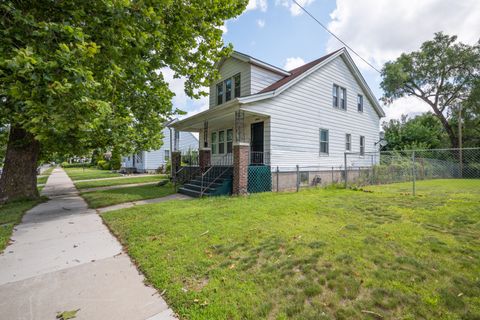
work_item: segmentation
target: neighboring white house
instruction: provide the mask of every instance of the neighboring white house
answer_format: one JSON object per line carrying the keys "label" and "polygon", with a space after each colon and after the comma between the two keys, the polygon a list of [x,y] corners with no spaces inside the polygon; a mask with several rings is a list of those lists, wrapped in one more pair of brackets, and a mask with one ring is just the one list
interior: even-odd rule
{"label": "neighboring white house", "polygon": [[[122,170],[129,172],[154,172],[160,168],[164,168],[171,157],[171,149],[170,145],[171,141],[170,136],[170,128],[164,128],[162,132],[164,137],[163,140],[163,144],[161,148],[157,150],[138,152],[140,153],[124,156],[122,158]],[[179,143],[178,149],[183,152],[194,151],[198,150],[198,139],[190,132],[181,132],[175,131],[178,136],[177,139]]]}
{"label": "neighboring white house", "polygon": [[[364,153],[378,151],[379,131],[380,118],[384,116],[384,112],[345,48],[343,48],[293,70],[286,71],[244,54],[236,52],[218,64],[221,79],[210,86],[210,109],[170,125],[178,131],[199,132],[200,148],[211,148],[213,165],[219,159],[228,159],[234,143],[249,143],[251,152],[250,159],[251,165],[262,164],[269,166],[273,172],[277,166],[281,168],[293,168],[297,166],[344,166],[344,152],[355,152]],[[364,163],[350,163],[346,165],[372,165],[372,160],[365,156]]]}

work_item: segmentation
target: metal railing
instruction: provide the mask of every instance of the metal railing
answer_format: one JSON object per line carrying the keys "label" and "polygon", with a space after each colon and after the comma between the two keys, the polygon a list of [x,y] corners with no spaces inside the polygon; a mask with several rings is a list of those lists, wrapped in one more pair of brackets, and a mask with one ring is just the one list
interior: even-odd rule
{"label": "metal railing", "polygon": [[270,153],[268,152],[262,152],[254,151],[250,151],[249,160],[249,164],[252,165],[269,165],[270,163]]}
{"label": "metal railing", "polygon": [[220,157],[217,157],[215,163],[210,166],[201,176],[201,184],[200,197],[202,197],[207,190],[216,182],[225,175],[226,171],[232,170],[233,159],[233,155],[231,153],[227,153]]}

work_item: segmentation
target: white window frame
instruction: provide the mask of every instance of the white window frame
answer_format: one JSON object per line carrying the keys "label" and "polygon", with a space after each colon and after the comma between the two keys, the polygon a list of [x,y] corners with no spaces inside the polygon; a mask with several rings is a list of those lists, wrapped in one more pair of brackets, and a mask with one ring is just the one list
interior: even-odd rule
{"label": "white window frame", "polygon": [[[319,130],[319,154],[322,155],[329,155],[329,129],[321,128]],[[322,138],[322,132],[325,131],[326,131],[327,135],[327,137],[326,141],[323,141]],[[326,143],[326,152],[323,152],[322,149],[322,143]]]}
{"label": "white window frame", "polygon": [[360,142],[359,140],[360,146],[360,155],[365,155],[365,136],[360,136]]}
{"label": "white window frame", "polygon": [[[218,154],[218,131],[212,131],[210,134],[210,142],[211,150],[212,154]],[[215,140],[214,142],[213,136],[215,133]]]}
{"label": "white window frame", "polygon": [[334,108],[338,108],[339,104],[339,86],[335,84],[333,84],[332,89],[332,104]]}
{"label": "white window frame", "polygon": [[352,135],[350,133],[346,133],[345,136],[345,150],[347,151],[351,151],[352,149],[352,139],[351,141]]}
{"label": "white window frame", "polygon": [[[342,110],[346,111],[347,109],[347,89],[343,87],[340,87],[339,107]],[[342,97],[343,95],[343,99]]]}
{"label": "white window frame", "polygon": [[[241,96],[241,73],[238,73],[230,77],[224,79],[216,84],[216,105],[220,105]],[[235,87],[236,83],[235,80],[238,76],[239,80],[240,86],[240,91],[238,97],[235,93]],[[226,86],[227,81],[231,81],[230,92],[230,99],[227,100],[227,84]],[[219,103],[219,88],[221,88],[222,92],[221,99],[221,103]]]}
{"label": "white window frame", "polygon": [[169,149],[165,149],[164,152],[164,161],[169,161],[170,159],[170,151]]}
{"label": "white window frame", "polygon": [[362,94],[357,94],[357,110],[358,112],[362,112],[363,114],[364,106],[364,99]]}
{"label": "white window frame", "polygon": [[[233,128],[226,128],[228,129],[224,129],[214,130],[210,132],[210,143],[212,154],[222,155],[228,153],[228,144],[231,143],[232,145],[232,154],[233,152]],[[224,137],[224,141],[220,143],[220,132],[223,132]],[[231,130],[232,132],[232,136],[230,141],[228,138],[228,131]],[[223,150],[225,151],[222,153],[220,153],[220,144],[224,144]],[[212,136],[214,133],[216,136],[216,141],[213,141]]]}
{"label": "white window frame", "polygon": [[[223,104],[224,102],[224,97],[225,93],[224,86],[223,82],[221,82],[216,84],[216,104],[219,105]],[[221,101],[219,104],[219,96],[220,98],[219,90],[220,87],[222,91],[221,96]]]}

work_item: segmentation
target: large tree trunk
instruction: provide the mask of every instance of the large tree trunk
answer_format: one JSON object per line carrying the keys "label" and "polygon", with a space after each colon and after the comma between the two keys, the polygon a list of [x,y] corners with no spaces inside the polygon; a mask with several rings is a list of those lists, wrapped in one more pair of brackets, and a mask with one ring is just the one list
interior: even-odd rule
{"label": "large tree trunk", "polygon": [[23,198],[37,198],[39,195],[37,188],[37,163],[40,151],[40,143],[34,139],[33,135],[29,133],[25,130],[17,126],[11,126],[3,171],[0,180],[0,203]]}

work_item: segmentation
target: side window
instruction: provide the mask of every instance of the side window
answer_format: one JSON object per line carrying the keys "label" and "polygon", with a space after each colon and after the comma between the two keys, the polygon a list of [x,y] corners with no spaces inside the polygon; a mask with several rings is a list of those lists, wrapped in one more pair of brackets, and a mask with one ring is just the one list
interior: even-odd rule
{"label": "side window", "polygon": [[217,132],[212,132],[211,135],[211,150],[212,154],[217,154]]}
{"label": "side window", "polygon": [[232,97],[232,78],[225,80],[225,102],[230,101]]}
{"label": "side window", "polygon": [[235,98],[240,97],[241,93],[241,78],[240,74],[238,74],[234,76],[234,96]]}
{"label": "side window", "polygon": [[320,154],[328,154],[329,152],[329,131],[326,129],[320,129]]}
{"label": "side window", "polygon": [[345,150],[347,151],[351,151],[351,134],[346,134],[345,139]]}
{"label": "side window", "polygon": [[341,88],[340,103],[340,108],[344,110],[346,110],[347,106],[346,108],[346,100],[347,96],[346,94],[346,90],[345,88]]}
{"label": "side window", "polygon": [[363,155],[365,154],[365,138],[364,136],[360,136],[360,154]]}
{"label": "side window", "polygon": [[169,150],[165,150],[164,153],[164,160],[167,161],[169,160],[170,156],[170,152]]}
{"label": "side window", "polygon": [[357,96],[357,109],[359,112],[363,112],[363,96],[359,94]]}
{"label": "side window", "polygon": [[339,88],[338,86],[334,84],[332,90],[332,96],[333,98],[332,103],[333,107],[338,107],[338,102]]}
{"label": "side window", "polygon": [[222,82],[218,84],[217,85],[217,105],[219,105],[223,103],[223,82]]}

